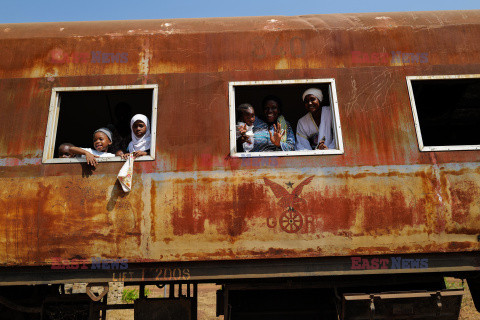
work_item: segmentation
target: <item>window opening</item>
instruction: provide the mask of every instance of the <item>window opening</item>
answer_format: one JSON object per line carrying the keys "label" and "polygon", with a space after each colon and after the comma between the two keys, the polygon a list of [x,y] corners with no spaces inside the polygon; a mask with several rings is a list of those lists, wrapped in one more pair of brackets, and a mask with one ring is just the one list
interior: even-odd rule
{"label": "window opening", "polygon": [[[334,79],[305,79],[301,80],[260,81],[242,82],[230,82],[230,147],[232,156],[243,157],[276,156],[309,155],[343,154],[343,142],[341,133],[335,84]],[[279,112],[290,125],[293,135],[293,150],[290,146],[291,138],[279,147],[272,144],[268,145],[271,141],[267,130],[274,131],[273,127],[258,129],[254,123],[253,129],[246,127],[248,137],[254,136],[253,146],[250,151],[246,143],[236,139],[240,136],[237,127],[252,112],[242,110],[246,108],[245,104],[250,104],[253,108],[256,118],[267,124],[272,118],[264,112],[264,100],[268,97],[272,99],[278,98],[281,105]],[[328,123],[322,125],[324,131],[320,130],[323,136],[319,137],[319,127],[308,113],[302,98],[303,93],[310,88],[319,88],[324,96],[319,108],[329,107],[327,111],[321,111],[323,121],[329,118]],[[328,150],[309,150],[302,147],[297,141],[297,133],[305,132],[307,144],[315,148],[324,136],[330,143]],[[303,118],[300,125],[302,129],[297,131],[298,121]],[[262,148],[259,143],[264,143],[267,147]],[[260,142],[255,138],[260,137]],[[305,125],[309,126],[306,130]]]}
{"label": "window opening", "polygon": [[[60,145],[69,143],[82,148],[93,148],[93,132],[100,128],[108,128],[112,133],[112,143],[108,149],[108,153],[114,153],[118,150],[127,148],[131,137],[130,120],[134,114],[143,114],[150,120],[151,141],[150,154],[136,159],[137,160],[154,160],[155,151],[157,85],[143,85],[138,86],[92,87],[70,88],[54,88],[52,94],[45,146],[44,150],[43,163],[50,163],[86,161],[80,157],[70,158],[60,158],[59,149]],[[121,161],[120,157],[101,158],[100,161]]]}
{"label": "window opening", "polygon": [[480,136],[477,131],[480,125],[480,76],[464,76],[441,76],[407,77],[407,82],[409,90],[419,146],[421,151],[480,150]]}

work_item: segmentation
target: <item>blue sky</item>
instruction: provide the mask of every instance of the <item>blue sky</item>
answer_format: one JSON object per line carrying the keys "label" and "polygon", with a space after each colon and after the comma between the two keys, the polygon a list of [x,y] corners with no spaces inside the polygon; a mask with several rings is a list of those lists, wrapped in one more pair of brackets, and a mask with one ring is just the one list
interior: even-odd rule
{"label": "blue sky", "polygon": [[81,0],[76,1],[58,0],[0,0],[0,23],[43,22],[66,21],[130,20],[137,19],[160,19],[208,17],[257,16],[280,15],[292,15],[359,12],[423,11],[438,10],[451,10],[480,9],[480,0],[358,0],[279,0],[275,1],[255,0],[210,0],[196,1],[174,0],[146,0],[130,1],[120,0],[116,1],[108,0]]}

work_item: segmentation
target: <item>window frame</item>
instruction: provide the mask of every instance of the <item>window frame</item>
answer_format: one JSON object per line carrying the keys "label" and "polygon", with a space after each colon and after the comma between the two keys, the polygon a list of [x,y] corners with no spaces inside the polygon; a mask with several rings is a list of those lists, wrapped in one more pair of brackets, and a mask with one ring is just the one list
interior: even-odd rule
{"label": "window frame", "polygon": [[[230,157],[267,157],[290,156],[333,155],[337,155],[344,154],[343,138],[342,136],[335,80],[334,78],[323,78],[321,79],[307,79],[285,80],[248,81],[237,81],[229,82],[229,106],[230,128]],[[321,150],[277,151],[255,152],[236,152],[236,128],[235,87],[242,86],[252,86],[256,85],[260,86],[273,85],[308,84],[321,84],[328,83],[330,90],[329,90],[332,112],[334,132],[338,149]]]}
{"label": "window frame", "polygon": [[480,145],[462,145],[440,146],[424,146],[423,141],[419,120],[412,86],[411,81],[414,80],[440,80],[463,79],[473,79],[477,78],[480,79],[480,74],[467,74],[465,75],[438,75],[416,76],[406,76],[407,88],[408,88],[410,103],[412,111],[414,122],[418,145],[421,152],[444,151],[459,151],[480,150]]}
{"label": "window frame", "polygon": [[[61,100],[60,95],[63,92],[88,91],[124,90],[153,89],[152,94],[152,115],[150,120],[151,126],[151,140],[152,142],[149,155],[136,158],[135,161],[151,161],[155,160],[157,117],[158,91],[158,84],[148,84],[146,85],[127,85],[105,86],[93,86],[71,87],[56,87],[52,88],[47,125],[44,148],[42,158],[42,164],[49,164],[72,163],[86,163],[86,159],[78,157],[74,158],[53,158],[55,151],[56,138],[59,116]],[[117,162],[126,161],[118,157],[109,157],[105,158],[95,158],[99,162]]]}

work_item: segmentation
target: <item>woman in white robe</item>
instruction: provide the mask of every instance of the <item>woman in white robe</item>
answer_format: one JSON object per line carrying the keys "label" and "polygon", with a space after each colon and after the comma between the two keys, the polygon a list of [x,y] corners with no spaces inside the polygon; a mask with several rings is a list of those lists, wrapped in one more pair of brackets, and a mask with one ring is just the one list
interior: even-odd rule
{"label": "woman in white robe", "polygon": [[320,106],[323,99],[323,94],[321,90],[316,88],[310,88],[303,93],[302,99],[308,112],[306,115],[299,119],[297,125],[295,150],[316,150],[337,149],[335,137],[333,130],[333,123],[332,110],[330,106]]}

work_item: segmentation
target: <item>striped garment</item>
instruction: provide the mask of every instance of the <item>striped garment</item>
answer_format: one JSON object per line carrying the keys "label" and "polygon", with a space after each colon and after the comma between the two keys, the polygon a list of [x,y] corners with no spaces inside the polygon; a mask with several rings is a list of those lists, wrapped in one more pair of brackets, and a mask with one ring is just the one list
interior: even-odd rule
{"label": "striped garment", "polygon": [[250,152],[278,151],[291,151],[295,150],[295,136],[293,131],[288,121],[286,121],[284,117],[280,116],[277,121],[281,124],[282,130],[286,130],[286,134],[282,138],[280,143],[280,147],[276,147],[271,141],[269,131],[273,134],[274,130],[273,124],[269,125],[257,117],[255,120],[253,127],[254,139],[254,144],[253,148]]}

